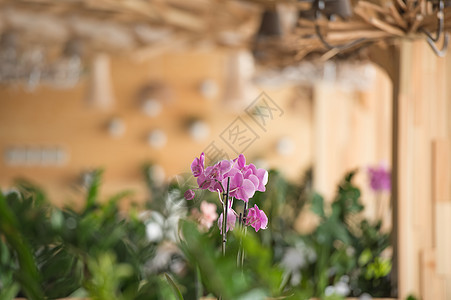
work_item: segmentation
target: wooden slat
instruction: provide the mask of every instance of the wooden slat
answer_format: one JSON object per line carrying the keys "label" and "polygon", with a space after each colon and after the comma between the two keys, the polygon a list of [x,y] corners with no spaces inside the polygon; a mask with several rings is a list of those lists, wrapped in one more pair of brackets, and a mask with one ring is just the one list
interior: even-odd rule
{"label": "wooden slat", "polygon": [[412,99],[415,93],[412,88],[411,76],[414,72],[414,68],[412,63],[414,60],[414,43],[406,41],[402,43],[400,57],[400,80],[399,93],[397,97],[397,116],[395,116],[395,126],[398,138],[397,143],[397,153],[395,154],[397,158],[396,172],[397,192],[395,196],[397,200],[397,214],[395,218],[398,228],[398,238],[397,242],[398,250],[398,284],[399,296],[402,300],[412,293],[419,295],[418,259],[415,235],[413,231],[414,214],[413,193],[413,188],[414,176],[413,167],[415,160],[413,151],[414,147],[411,131],[411,125],[414,113],[412,105]]}
{"label": "wooden slat", "polygon": [[[449,187],[451,181],[450,168],[450,140],[446,139],[437,139],[432,142],[432,196],[434,202],[451,202],[450,188]],[[450,238],[451,241],[451,235]]]}
{"label": "wooden slat", "polygon": [[451,209],[451,201],[447,202],[439,202],[435,203],[435,232],[437,260],[437,274],[447,276],[451,276]]}
{"label": "wooden slat", "polygon": [[[444,60],[433,55],[426,43],[404,41],[401,46],[400,85],[399,89],[396,125],[397,146],[396,181],[397,212],[399,273],[399,295],[401,299],[412,293],[419,296],[419,285],[424,299],[451,299],[447,297],[439,298],[434,294],[433,271],[425,269],[430,261],[436,261],[435,279],[451,275],[451,217],[449,143],[448,115],[449,95],[447,100]],[[429,251],[435,248],[435,258]]]}
{"label": "wooden slat", "polygon": [[445,285],[446,295],[446,299],[451,299],[451,276],[445,276]]}
{"label": "wooden slat", "polygon": [[420,261],[421,269],[421,299],[426,300],[446,300],[445,289],[445,283],[443,279],[436,274],[437,265],[436,258],[436,252],[432,249],[424,249],[421,253]]}

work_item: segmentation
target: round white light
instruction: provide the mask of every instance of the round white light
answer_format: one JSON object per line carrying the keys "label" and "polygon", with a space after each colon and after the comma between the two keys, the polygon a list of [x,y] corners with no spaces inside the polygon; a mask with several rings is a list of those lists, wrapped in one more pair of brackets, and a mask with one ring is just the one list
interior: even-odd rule
{"label": "round white light", "polygon": [[109,134],[113,137],[118,137],[122,136],[125,132],[126,128],[125,124],[123,120],[119,118],[114,118],[109,122],[108,126],[108,130]]}
{"label": "round white light", "polygon": [[295,149],[295,144],[291,138],[287,137],[282,137],[284,138],[279,139],[276,146],[277,152],[279,154],[285,156],[289,155],[293,153]]}
{"label": "round white light", "polygon": [[149,172],[152,179],[155,184],[159,185],[163,184],[166,178],[166,176],[165,171],[161,165],[159,165],[155,164],[157,165],[153,165],[149,168]]}
{"label": "round white light", "polygon": [[201,95],[207,99],[211,99],[218,95],[218,86],[216,82],[214,80],[210,79],[206,79],[202,81],[199,87],[199,92],[200,90]]}
{"label": "round white light", "polygon": [[162,130],[156,129],[149,133],[147,140],[150,146],[154,148],[161,148],[165,146],[167,142],[167,137],[165,133]]}
{"label": "round white light", "polygon": [[161,113],[162,109],[162,105],[160,101],[151,98],[144,101],[142,105],[142,110],[147,116],[151,117],[155,117],[159,115]]}
{"label": "round white light", "polygon": [[204,140],[208,137],[210,132],[210,128],[208,124],[206,122],[198,120],[192,123],[189,128],[189,132],[192,138],[196,141],[200,141]]}

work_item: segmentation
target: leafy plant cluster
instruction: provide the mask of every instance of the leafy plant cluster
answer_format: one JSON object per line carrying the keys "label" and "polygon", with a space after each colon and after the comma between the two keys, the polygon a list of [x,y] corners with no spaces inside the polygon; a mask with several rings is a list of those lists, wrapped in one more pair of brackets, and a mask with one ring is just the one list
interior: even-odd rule
{"label": "leafy plant cluster", "polygon": [[161,275],[150,274],[147,265],[150,259],[155,256],[156,244],[147,241],[145,225],[134,210],[125,215],[118,209],[118,203],[127,193],[118,194],[101,205],[98,198],[98,192],[100,181],[100,172],[96,172],[86,194],[86,205],[80,212],[67,208],[61,209],[50,204],[40,189],[25,182],[18,183],[16,191],[0,195],[0,299],[12,299],[17,296],[23,296],[32,299],[52,299],[64,297],[88,297],[95,299],[171,299],[173,293],[167,280]]}
{"label": "leafy plant cluster", "polygon": [[[364,218],[362,213],[364,208],[360,200],[361,193],[358,187],[354,185],[352,181],[356,171],[346,174],[338,186],[336,196],[327,204],[323,197],[313,191],[311,185],[312,172],[306,173],[302,184],[298,185],[288,182],[277,172],[270,172],[269,191],[274,191],[273,195],[259,195],[263,198],[258,200],[264,202],[263,208],[268,211],[269,217],[272,221],[267,231],[262,234],[262,242],[274,248],[274,262],[283,265],[291,285],[296,286],[301,290],[311,291],[312,296],[321,297],[348,296],[359,296],[366,293],[374,297],[387,297],[391,295],[392,289],[390,278],[391,267],[390,244],[390,237],[389,233],[381,231],[381,221],[370,221]],[[311,210],[319,219],[319,223],[313,231],[307,234],[298,234],[295,229],[296,217],[304,210]]]}
{"label": "leafy plant cluster", "polygon": [[[274,171],[270,172],[266,193],[258,193],[254,196],[266,211],[271,222],[269,228],[257,234],[236,229],[229,234],[226,256],[221,255],[219,230],[216,225],[207,230],[200,228],[190,215],[190,211],[199,205],[199,201],[185,201],[182,195],[185,186],[173,182],[166,186],[157,184],[146,168],[146,179],[152,199],[144,213],[133,208],[125,213],[119,209],[118,202],[130,194],[122,193],[104,201],[99,200],[100,172],[95,172],[86,193],[86,206],[80,211],[50,205],[41,189],[25,182],[19,182],[16,191],[0,195],[0,300],[22,296],[32,299],[53,299],[72,296],[103,300],[118,299],[198,299],[205,296],[220,297],[224,299],[263,299],[267,297],[280,297],[284,299],[309,299],[316,296],[325,299],[341,299],[344,286],[349,296],[358,296],[365,292],[375,296],[388,296],[390,291],[390,260],[382,255],[389,246],[388,234],[380,232],[380,221],[374,224],[358,216],[364,208],[359,201],[361,192],[352,182],[353,173],[349,173],[339,185],[336,196],[330,206],[311,189],[311,173],[307,173],[301,185],[293,184]],[[321,219],[319,225],[312,233],[301,235],[294,229],[298,213],[309,208]],[[243,249],[245,254],[244,267],[237,267],[237,253]],[[202,200],[217,201],[203,196]]]}

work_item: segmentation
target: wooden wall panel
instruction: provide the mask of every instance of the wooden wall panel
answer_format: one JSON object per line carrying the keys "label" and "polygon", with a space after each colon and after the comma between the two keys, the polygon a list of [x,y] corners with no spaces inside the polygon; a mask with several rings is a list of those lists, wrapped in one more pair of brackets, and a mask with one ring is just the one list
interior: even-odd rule
{"label": "wooden wall panel", "polygon": [[446,292],[445,287],[445,281],[443,277],[437,274],[437,268],[438,268],[435,251],[432,249],[424,249],[421,251],[420,266],[420,291],[423,300],[427,300],[442,299]]}
{"label": "wooden wall panel", "polygon": [[381,69],[376,69],[376,75],[372,84],[366,91],[360,91],[350,90],[329,82],[320,83],[315,86],[314,95],[314,182],[316,190],[325,195],[327,199],[331,200],[336,191],[336,186],[347,171],[358,168],[359,172],[356,178],[356,183],[363,189],[363,200],[366,205],[366,213],[369,218],[383,217],[387,231],[391,227],[390,200],[390,194],[383,195],[380,199],[382,207],[376,213],[376,196],[368,187],[367,167],[386,163],[390,169],[391,155],[391,95],[392,85],[387,75]]}
{"label": "wooden wall panel", "polygon": [[401,45],[400,60],[400,83],[397,101],[397,114],[395,118],[398,139],[397,144],[397,176],[396,180],[398,192],[396,196],[397,203],[398,241],[399,295],[402,300],[411,293],[425,299],[451,299],[451,293],[444,287],[451,276],[451,269],[449,260],[451,223],[451,212],[448,206],[450,185],[449,174],[450,169],[448,144],[451,136],[448,124],[450,118],[449,109],[451,95],[447,89],[449,78],[446,66],[450,58],[438,58],[424,41],[403,41]]}
{"label": "wooden wall panel", "polygon": [[[57,90],[43,85],[32,91],[28,91],[19,86],[13,87],[0,86],[0,187],[7,188],[16,177],[25,177],[45,187],[55,202],[62,203],[75,197],[71,191],[79,191],[75,187],[83,171],[98,167],[105,168],[103,190],[106,195],[128,188],[137,192],[137,196],[140,200],[146,192],[141,171],[142,163],[155,162],[162,166],[167,176],[188,172],[191,161],[213,141],[217,141],[223,149],[227,147],[218,137],[234,119],[239,115],[255,129],[260,138],[244,153],[252,159],[264,158],[269,166],[279,168],[291,178],[299,178],[302,172],[312,163],[311,133],[311,99],[298,93],[294,87],[268,89],[261,86],[250,99],[244,99],[249,103],[263,90],[284,110],[283,116],[274,120],[265,132],[257,127],[244,111],[229,109],[227,101],[223,100],[227,52],[194,51],[189,52],[166,54],[145,62],[138,63],[132,59],[115,57],[111,59],[111,80],[101,85],[112,84],[111,98],[113,102],[109,107],[97,107],[88,103],[94,94],[88,92],[92,82],[88,73],[78,85],[69,90]],[[9,148],[14,146],[35,147],[61,146],[69,155],[67,163],[59,166],[8,165],[3,158]],[[164,82],[172,91],[173,99],[164,104],[161,114],[153,118],[147,116],[140,110],[140,99],[136,96],[143,86],[153,82]],[[205,140],[195,141],[190,137],[185,124],[192,118],[202,118],[210,127],[210,134]],[[162,129],[167,135],[167,145],[160,149],[151,148],[147,142],[147,134],[154,129]],[[113,138],[107,131],[107,123],[114,117],[122,118],[126,127],[125,135]],[[211,99],[204,98],[199,90],[200,84],[206,78],[217,84],[218,93]],[[277,142],[287,136],[292,142],[293,151],[285,155],[277,153]]]}

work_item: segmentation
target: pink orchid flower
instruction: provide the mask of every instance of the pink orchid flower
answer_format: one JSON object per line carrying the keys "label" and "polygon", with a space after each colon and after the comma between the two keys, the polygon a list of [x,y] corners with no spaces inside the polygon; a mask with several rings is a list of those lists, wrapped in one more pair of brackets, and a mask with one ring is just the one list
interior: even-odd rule
{"label": "pink orchid flower", "polygon": [[216,206],[215,204],[204,201],[203,200],[200,206],[201,216],[199,220],[200,224],[205,227],[209,229],[217,218],[218,216],[216,210]]}
{"label": "pink orchid flower", "polygon": [[203,151],[198,159],[197,156],[192,163],[191,166],[192,173],[194,177],[197,177],[201,175],[204,171],[205,155]]}
{"label": "pink orchid flower", "polygon": [[368,172],[370,184],[371,189],[376,192],[389,191],[391,190],[391,176],[390,171],[388,167],[381,163],[379,166],[374,167],[370,167],[368,168]]}
{"label": "pink orchid flower", "polygon": [[[221,194],[228,190],[230,199],[227,216],[226,225],[226,232],[234,229],[236,222],[237,214],[232,208],[234,198],[247,202],[253,197],[256,191],[265,192],[268,181],[268,172],[264,169],[257,169],[255,165],[251,164],[246,165],[246,157],[242,154],[232,160],[222,160],[211,166],[205,167],[205,154],[202,152],[199,158],[195,158],[191,165],[192,175],[197,178],[197,182],[199,189],[207,190],[219,193],[219,199],[222,203]],[[256,206],[249,209],[245,224],[247,226],[252,226],[257,232],[261,229],[266,229],[268,224],[268,219],[265,213]],[[209,228],[217,217],[216,206],[210,203],[202,202],[201,206],[202,214],[196,208],[196,215],[202,226]],[[192,200],[195,195],[193,190],[188,190],[183,194],[187,200]],[[218,225],[222,233],[223,213],[218,217]]]}
{"label": "pink orchid flower", "polygon": [[246,220],[246,225],[248,226],[252,226],[255,230],[257,232],[261,229],[267,229],[268,219],[264,211],[260,210],[257,205],[256,206],[255,204],[253,208],[249,208],[248,213]]}
{"label": "pink orchid flower", "polygon": [[200,211],[196,208],[191,209],[191,214],[193,218],[199,222],[199,228],[203,230],[207,230],[211,228],[213,226],[214,222],[218,217],[216,210],[216,206],[215,204],[204,201],[202,201],[200,207]]}
{"label": "pink orchid flower", "polygon": [[254,195],[255,191],[255,186],[252,180],[248,179],[245,179],[242,173],[239,172],[235,174],[231,180],[230,184],[231,196],[232,196],[243,201],[248,202],[250,198]]}
{"label": "pink orchid flower", "polygon": [[[227,214],[226,232],[231,231],[235,228],[236,220],[236,212],[231,208],[229,208]],[[222,212],[218,219],[218,226],[222,234],[223,215],[223,213]]]}
{"label": "pink orchid flower", "polygon": [[232,168],[233,165],[231,161],[227,160],[223,160],[212,166],[208,166],[203,173],[198,176],[197,181],[199,188],[203,189],[207,189],[213,192],[217,192],[218,191],[223,192],[223,187],[221,184],[221,182]]}
{"label": "pink orchid flower", "polygon": [[194,199],[195,195],[195,192],[193,190],[189,189],[184,193],[184,197],[186,200],[190,200]]}

